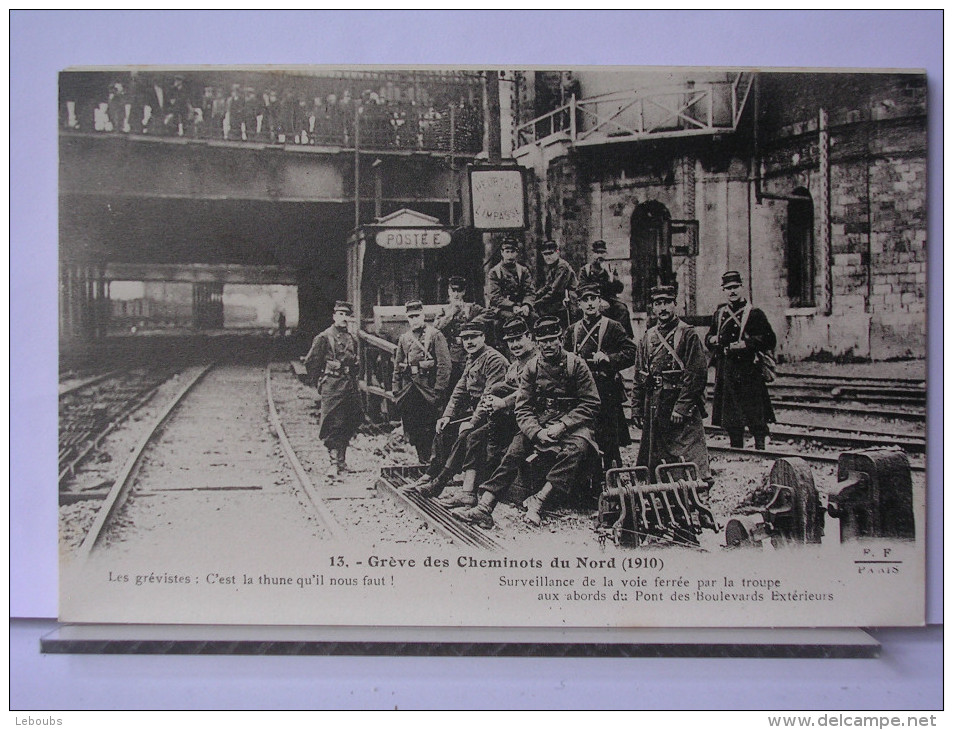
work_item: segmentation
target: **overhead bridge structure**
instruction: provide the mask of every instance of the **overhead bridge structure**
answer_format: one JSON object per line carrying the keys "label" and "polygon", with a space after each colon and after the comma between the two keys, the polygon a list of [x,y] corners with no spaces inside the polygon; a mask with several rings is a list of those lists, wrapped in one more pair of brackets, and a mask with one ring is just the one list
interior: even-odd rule
{"label": "overhead bridge structure", "polygon": [[332,145],[287,145],[137,134],[102,134],[64,130],[60,133],[60,334],[62,345],[87,344],[108,332],[110,281],[190,282],[196,287],[195,303],[220,295],[225,284],[282,284],[298,286],[299,329],[312,333],[330,318],[331,305],[346,292],[346,242],[355,225],[409,206],[449,224],[461,217],[458,176],[473,155],[442,150],[380,148]]}

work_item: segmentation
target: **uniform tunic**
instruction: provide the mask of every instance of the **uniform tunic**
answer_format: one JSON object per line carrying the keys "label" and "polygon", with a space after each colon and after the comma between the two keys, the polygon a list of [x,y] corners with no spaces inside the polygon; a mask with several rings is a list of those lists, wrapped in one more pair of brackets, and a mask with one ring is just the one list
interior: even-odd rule
{"label": "uniform tunic", "polygon": [[403,423],[405,434],[416,449],[422,461],[429,461],[435,426],[448,386],[451,366],[448,346],[442,332],[426,324],[419,333],[408,331],[400,335],[394,357],[394,375],[393,388],[397,408]]}
{"label": "uniform tunic", "polygon": [[347,330],[331,326],[315,337],[305,360],[308,372],[319,379],[319,391],[321,395],[321,423],[319,435],[329,449],[345,447],[362,423],[364,416],[357,386],[358,354],[357,341]]}
{"label": "uniform tunic", "polygon": [[443,333],[449,348],[451,363],[451,373],[448,387],[452,389],[461,376],[467,359],[467,355],[463,347],[459,334],[462,326],[474,319],[478,319],[485,311],[483,307],[471,302],[465,302],[458,306],[450,304],[444,305],[434,323],[434,327]]}
{"label": "uniform tunic", "polygon": [[[627,336],[619,323],[604,316],[597,316],[591,320],[584,319],[574,324],[565,337],[565,348],[585,360],[593,374],[601,401],[601,406],[595,424],[595,439],[603,454],[604,466],[608,466],[614,462],[621,464],[620,447],[630,444],[631,440],[623,407],[626,395],[620,372],[634,365],[636,353],[636,343]],[[609,358],[608,362],[592,363],[595,352],[602,352]]]}
{"label": "uniform tunic", "polygon": [[501,261],[488,272],[486,285],[489,314],[500,326],[514,317],[513,308],[517,305],[528,304],[532,308],[534,301],[534,293],[535,289],[532,275],[527,268],[518,263],[506,264]]}
{"label": "uniform tunic", "polygon": [[[649,466],[653,481],[657,464],[686,461],[696,463],[700,479],[711,478],[703,423],[707,366],[700,338],[689,325],[674,317],[670,323],[653,327],[644,335],[637,348],[633,404],[633,414],[642,420],[642,433],[637,464]],[[686,418],[677,426],[670,421],[673,410]],[[678,361],[662,342],[662,337],[678,356]]]}
{"label": "uniform tunic", "polygon": [[595,261],[585,265],[580,269],[579,276],[579,281],[580,285],[591,284],[598,284],[603,291],[607,288],[610,282],[613,278],[609,269],[604,263],[599,263]]}
{"label": "uniform tunic", "polygon": [[564,325],[567,308],[567,294],[572,297],[578,285],[577,276],[568,262],[561,258],[557,258],[553,264],[544,267],[544,280],[542,285],[535,293],[535,311],[538,316],[560,316]]}
{"label": "uniform tunic", "polygon": [[[757,352],[773,350],[777,345],[776,335],[761,309],[751,308],[745,322],[746,301],[740,300],[732,305],[723,304],[716,311],[706,341],[713,354],[715,377],[712,423],[728,430],[743,430],[747,425],[754,435],[768,434],[767,424],[775,420],[767,388],[755,358]],[[743,350],[729,350],[729,344],[740,339],[747,345]],[[742,320],[745,326],[741,332]]]}
{"label": "uniform tunic", "polygon": [[[472,427],[480,425],[482,412],[478,407],[483,397],[503,381],[508,365],[505,357],[493,348],[487,346],[480,352],[469,358],[463,373],[455,387],[443,412],[444,417],[454,420],[470,415],[469,421]],[[463,463],[477,458],[475,454],[469,454],[467,432],[458,438],[459,424],[446,428],[434,437],[433,451],[434,456],[427,474],[433,477],[443,474],[447,481],[462,468],[469,468]],[[478,446],[474,441],[471,448]]]}
{"label": "uniform tunic", "polygon": [[602,315],[619,323],[622,327],[628,337],[633,338],[634,334],[632,326],[630,309],[622,302],[614,297],[608,297],[604,300],[607,302],[607,306]]}
{"label": "uniform tunic", "polygon": [[[516,399],[515,414],[520,431],[511,442],[500,464],[481,489],[495,493],[500,492],[512,484],[521,467],[535,451],[540,458],[539,469],[554,488],[566,493],[576,491],[581,469],[595,449],[592,426],[600,407],[598,391],[589,368],[578,356],[561,350],[551,363],[539,354],[528,361],[522,373]],[[566,429],[554,445],[544,445],[537,438],[540,431],[559,421]]]}

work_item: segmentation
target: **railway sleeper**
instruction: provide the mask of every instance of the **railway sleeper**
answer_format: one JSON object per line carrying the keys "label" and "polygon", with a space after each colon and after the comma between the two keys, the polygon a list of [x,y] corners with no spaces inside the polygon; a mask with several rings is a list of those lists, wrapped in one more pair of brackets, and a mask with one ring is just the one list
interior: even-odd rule
{"label": "railway sleeper", "polygon": [[[911,470],[908,456],[902,450],[881,448],[842,453],[838,459],[838,483],[824,495],[817,490],[809,465],[800,457],[787,457],[775,461],[765,486],[752,491],[743,503],[745,510],[726,521],[725,542],[726,547],[761,546],[766,542],[776,547],[792,544],[816,544],[821,542],[825,527],[825,514],[840,521],[840,542],[864,538],[888,538],[911,539],[915,537],[913,510]],[[826,496],[826,510],[822,502]]]}

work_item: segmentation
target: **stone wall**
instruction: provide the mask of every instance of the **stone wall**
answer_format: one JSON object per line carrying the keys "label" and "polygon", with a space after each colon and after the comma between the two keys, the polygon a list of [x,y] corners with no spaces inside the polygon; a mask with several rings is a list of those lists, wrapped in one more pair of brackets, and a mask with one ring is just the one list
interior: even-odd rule
{"label": "stone wall", "polygon": [[[925,86],[911,76],[879,76],[852,81],[843,96],[824,99],[824,92],[841,88],[827,78],[812,94],[801,91],[787,107],[775,108],[759,136],[760,167],[755,164],[750,130],[715,138],[684,138],[553,150],[537,158],[545,233],[561,244],[565,257],[577,268],[587,261],[590,242],[600,238],[608,243],[608,258],[627,286],[622,298],[631,303],[630,241],[633,215],[639,205],[653,200],[666,207],[672,219],[697,218],[699,226],[699,254],[690,267],[687,257],[673,257],[673,267],[680,289],[678,306],[683,315],[704,317],[721,301],[720,276],[725,269],[738,269],[749,283],[752,302],[766,311],[779,336],[779,355],[788,360],[827,356],[879,359],[926,356],[926,153]],[[808,190],[814,206],[814,307],[791,307],[786,260],[789,197],[799,189]],[[828,106],[830,211],[827,222],[822,217],[823,176],[820,170],[818,103]],[[830,314],[824,313],[823,259],[824,225],[829,225]],[[644,326],[645,314],[633,313],[637,330]],[[762,173],[760,202],[755,177],[759,167]],[[784,86],[774,82],[772,94],[781,94]],[[689,299],[694,268],[694,307]],[[694,217],[688,213],[694,196]]]}

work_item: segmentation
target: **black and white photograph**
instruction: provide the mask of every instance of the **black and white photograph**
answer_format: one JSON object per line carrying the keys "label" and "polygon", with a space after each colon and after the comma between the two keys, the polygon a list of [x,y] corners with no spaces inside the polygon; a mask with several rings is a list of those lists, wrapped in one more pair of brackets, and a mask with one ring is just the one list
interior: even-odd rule
{"label": "black and white photograph", "polygon": [[927,277],[927,76],[922,70],[579,66],[132,66],[67,68],[58,77],[59,390],[58,521],[61,621],[93,623],[566,627],[919,626],[925,621]]}

